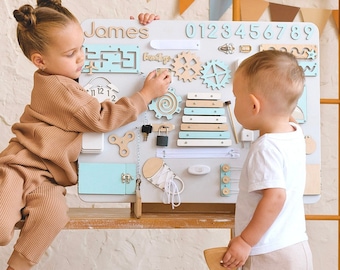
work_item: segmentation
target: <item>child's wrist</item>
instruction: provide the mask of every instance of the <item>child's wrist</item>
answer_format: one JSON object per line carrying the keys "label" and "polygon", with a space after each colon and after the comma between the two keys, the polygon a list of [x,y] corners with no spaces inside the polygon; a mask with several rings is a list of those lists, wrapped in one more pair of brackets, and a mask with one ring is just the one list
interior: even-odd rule
{"label": "child's wrist", "polygon": [[148,104],[150,103],[152,99],[144,89],[144,88],[140,90],[139,93],[142,97],[147,105]]}
{"label": "child's wrist", "polygon": [[244,242],[249,246],[252,247],[252,245],[246,240],[242,234],[240,234],[240,237],[243,241]]}

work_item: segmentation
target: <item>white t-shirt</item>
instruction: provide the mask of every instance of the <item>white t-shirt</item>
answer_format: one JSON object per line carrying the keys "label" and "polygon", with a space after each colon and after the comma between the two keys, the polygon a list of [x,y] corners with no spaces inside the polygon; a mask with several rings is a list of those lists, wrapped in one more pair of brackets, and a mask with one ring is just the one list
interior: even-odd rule
{"label": "white t-shirt", "polygon": [[306,161],[305,140],[301,129],[298,125],[291,123],[296,129],[294,132],[284,133],[272,133],[266,134],[258,138],[251,146],[244,164],[240,178],[238,199],[236,204],[235,227],[235,232],[238,236],[249,223],[258,204],[262,196],[260,191],[269,188],[284,188],[286,191],[286,200],[282,210],[272,225],[257,244],[251,250],[250,255],[254,255],[263,254],[289,246],[308,239],[306,232],[303,197],[306,175]]}

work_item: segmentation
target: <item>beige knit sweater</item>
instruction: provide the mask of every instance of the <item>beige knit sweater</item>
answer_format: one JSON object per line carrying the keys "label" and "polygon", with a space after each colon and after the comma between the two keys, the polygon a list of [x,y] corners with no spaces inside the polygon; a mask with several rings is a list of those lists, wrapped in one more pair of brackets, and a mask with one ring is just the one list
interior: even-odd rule
{"label": "beige knit sweater", "polygon": [[13,124],[12,131],[16,136],[10,140],[9,146],[0,154],[0,164],[16,164],[35,168],[49,172],[56,182],[61,185],[67,186],[76,184],[78,179],[77,172],[77,161],[81,148],[82,132],[107,132],[134,121],[141,112],[147,109],[147,105],[138,91],[129,98],[123,97],[115,103],[108,101],[100,103],[92,97],[74,80],[61,76],[47,74],[38,70],[34,75],[34,85],[31,96],[31,104],[27,105],[19,123]]}

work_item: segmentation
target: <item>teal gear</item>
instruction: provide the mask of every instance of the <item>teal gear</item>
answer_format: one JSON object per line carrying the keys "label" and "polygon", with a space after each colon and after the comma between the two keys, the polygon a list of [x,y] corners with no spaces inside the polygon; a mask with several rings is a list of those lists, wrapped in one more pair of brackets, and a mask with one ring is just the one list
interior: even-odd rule
{"label": "teal gear", "polygon": [[212,90],[216,89],[220,90],[221,88],[225,86],[225,84],[230,83],[231,76],[230,73],[231,72],[229,68],[224,62],[216,60],[212,60],[208,62],[207,62],[203,67],[201,79],[203,80],[203,83],[212,88]]}

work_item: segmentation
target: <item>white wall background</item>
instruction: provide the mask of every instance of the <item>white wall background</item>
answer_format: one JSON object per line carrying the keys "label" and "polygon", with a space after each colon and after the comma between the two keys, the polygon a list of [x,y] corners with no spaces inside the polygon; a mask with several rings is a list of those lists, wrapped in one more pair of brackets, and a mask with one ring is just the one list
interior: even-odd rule
{"label": "white wall background", "polygon": [[[207,270],[202,252],[205,248],[225,245],[229,239],[229,230],[211,229],[193,230],[189,229],[159,230],[95,230],[62,231],[53,243],[34,270],[91,270],[96,269],[133,270],[192,270]],[[33,74],[35,67],[24,57],[17,44],[15,33],[16,23],[12,15],[13,10],[26,3],[35,4],[34,0],[0,0],[0,21],[0,60],[0,80],[1,84],[0,97],[0,151],[6,147],[9,140],[12,136],[10,128],[19,118],[25,106],[29,101]],[[89,18],[115,18],[128,19],[130,15],[136,16],[141,12],[149,12],[159,14],[162,19],[185,20],[209,20],[209,0],[196,0],[184,14],[178,15],[178,0],[64,0],[63,3],[82,21]],[[322,163],[322,193],[321,200],[315,204],[306,206],[306,214],[325,214],[333,215],[338,213],[337,183],[338,179],[338,118],[338,107],[334,105],[321,105]],[[308,232],[313,253],[315,270],[337,270],[338,250],[338,223],[334,221],[307,221]],[[332,17],[330,17],[320,37],[321,73],[321,98],[338,98],[338,63],[338,31]],[[337,0],[270,0],[274,3],[310,8],[339,9]],[[84,203],[77,198],[75,186],[68,189],[68,199],[70,207],[110,207],[110,204],[93,205]],[[0,269],[6,269],[6,263],[19,232],[18,230],[11,244],[5,247],[0,247]],[[231,20],[231,9],[222,16],[221,20]],[[269,14],[267,10],[260,20],[269,21]],[[295,20],[301,21],[299,14]]]}

